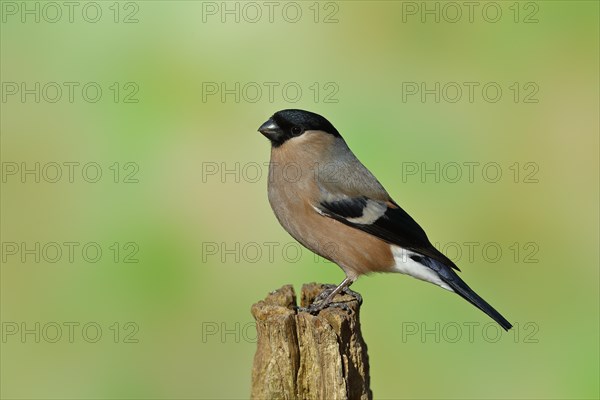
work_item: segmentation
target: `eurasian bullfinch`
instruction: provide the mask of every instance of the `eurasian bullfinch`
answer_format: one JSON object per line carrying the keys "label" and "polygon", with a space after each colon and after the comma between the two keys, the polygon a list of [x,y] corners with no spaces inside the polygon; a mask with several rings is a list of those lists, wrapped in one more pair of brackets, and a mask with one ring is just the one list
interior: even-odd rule
{"label": "eurasian bullfinch", "polygon": [[373,174],[358,160],[334,126],[324,117],[308,111],[290,109],[277,112],[257,129],[272,142],[268,187],[268,199],[277,219],[287,232],[305,247],[340,266],[347,276],[342,283],[326,294],[326,298],[308,308],[315,313],[330,304],[337,293],[345,291],[361,275],[373,272],[398,272],[429,282],[456,293],[486,313],[506,330],[513,327],[502,315],[473,291],[453,270],[459,270],[452,261],[432,245],[420,225],[394,201]]}

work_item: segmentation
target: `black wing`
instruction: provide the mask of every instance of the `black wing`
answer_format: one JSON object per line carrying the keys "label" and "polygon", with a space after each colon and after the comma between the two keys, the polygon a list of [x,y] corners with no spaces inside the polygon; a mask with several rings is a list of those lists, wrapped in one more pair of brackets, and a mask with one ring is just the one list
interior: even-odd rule
{"label": "black wing", "polygon": [[457,270],[460,270],[453,262],[431,244],[425,232],[417,222],[405,211],[392,200],[385,202],[362,197],[345,197],[330,201],[321,202],[318,208],[322,214],[337,220],[347,225],[361,230],[401,247],[430,257]]}

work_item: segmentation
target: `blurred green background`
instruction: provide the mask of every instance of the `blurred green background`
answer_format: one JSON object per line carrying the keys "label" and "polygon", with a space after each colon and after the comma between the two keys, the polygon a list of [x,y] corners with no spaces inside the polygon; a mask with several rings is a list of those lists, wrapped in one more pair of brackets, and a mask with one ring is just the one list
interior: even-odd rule
{"label": "blurred green background", "polygon": [[501,333],[486,316],[459,298],[431,285],[396,274],[361,278],[353,287],[363,295],[362,330],[369,347],[373,393],[377,399],[591,399],[599,397],[598,100],[599,7],[596,1],[475,2],[472,9],[462,2],[405,2],[383,1],[264,3],[178,1],[98,2],[51,3],[2,1],[1,52],[2,215],[1,320],[1,396],[8,399],[91,398],[221,399],[248,398],[255,337],[249,306],[280,286],[314,281],[340,283],[342,270],[298,247],[274,219],[265,194],[269,144],[255,129],[275,111],[286,108],[304,108],[326,116],[397,201],[427,230],[429,237],[458,262],[464,279],[516,326],[510,333]]}

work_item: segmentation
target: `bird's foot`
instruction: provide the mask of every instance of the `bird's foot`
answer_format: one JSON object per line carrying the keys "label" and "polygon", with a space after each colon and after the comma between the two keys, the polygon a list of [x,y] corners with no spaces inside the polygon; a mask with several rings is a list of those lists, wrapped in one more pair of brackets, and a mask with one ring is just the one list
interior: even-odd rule
{"label": "bird's foot", "polygon": [[362,305],[363,301],[363,299],[361,295],[357,292],[354,291],[348,287],[347,287],[342,290],[343,295],[344,293],[353,297],[358,301],[359,305]]}
{"label": "bird's foot", "polygon": [[[349,302],[336,302],[332,301],[336,293],[333,292],[338,288],[336,285],[324,284],[324,289],[313,301],[308,307],[298,307],[298,311],[303,311],[315,315],[327,307],[337,307],[349,312],[351,311],[347,303]],[[344,286],[338,293],[350,295],[358,301],[359,305],[362,305],[363,301],[362,296],[358,293]]]}
{"label": "bird's foot", "polygon": [[[338,286],[331,284],[323,284],[324,290],[315,298],[313,303],[322,302],[329,298],[333,292]],[[363,302],[362,296],[359,293],[354,291],[348,287],[345,287],[339,291],[340,294],[344,294],[349,295],[353,297],[358,301],[361,306]]]}
{"label": "bird's foot", "polygon": [[340,308],[346,312],[350,312],[352,311],[346,302],[327,302],[325,301],[317,302],[316,301],[307,307],[298,307],[298,310],[302,312],[307,312],[313,315],[317,315],[321,311],[326,308],[333,307]]}

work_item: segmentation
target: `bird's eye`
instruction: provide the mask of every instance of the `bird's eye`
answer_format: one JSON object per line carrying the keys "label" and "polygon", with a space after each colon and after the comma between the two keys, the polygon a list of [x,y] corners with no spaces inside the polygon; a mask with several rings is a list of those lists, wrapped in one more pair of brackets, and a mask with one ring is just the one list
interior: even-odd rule
{"label": "bird's eye", "polygon": [[293,126],[291,129],[291,131],[292,135],[296,136],[300,135],[303,131],[303,129],[299,126]]}

